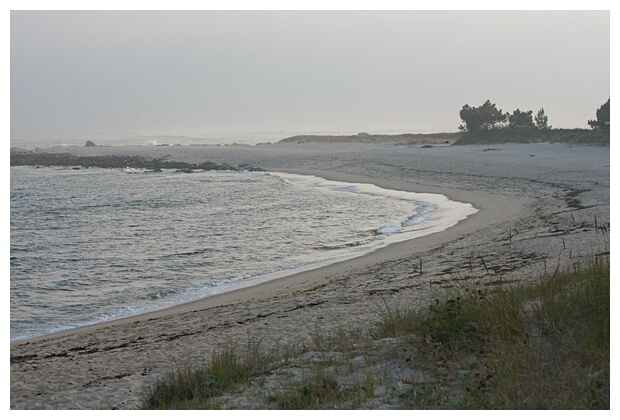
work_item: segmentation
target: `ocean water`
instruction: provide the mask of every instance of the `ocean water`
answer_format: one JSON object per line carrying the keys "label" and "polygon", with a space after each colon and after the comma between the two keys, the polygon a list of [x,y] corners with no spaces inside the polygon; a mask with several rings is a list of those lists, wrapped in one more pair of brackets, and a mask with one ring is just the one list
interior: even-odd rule
{"label": "ocean water", "polygon": [[[416,194],[385,190],[373,186],[330,182],[314,177],[256,172],[127,172],[119,169],[42,167],[10,167],[10,321],[11,341],[92,324],[189,301],[269,279],[296,270],[307,269],[367,253],[390,242],[407,239],[413,234],[445,228],[445,221],[432,222],[443,205]],[[473,211],[469,210],[450,220],[454,223]]]}

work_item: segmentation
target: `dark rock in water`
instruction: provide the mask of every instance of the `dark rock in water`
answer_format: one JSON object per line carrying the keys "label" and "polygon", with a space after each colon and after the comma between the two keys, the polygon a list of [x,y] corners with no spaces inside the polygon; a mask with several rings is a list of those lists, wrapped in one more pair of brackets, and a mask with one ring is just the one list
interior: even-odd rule
{"label": "dark rock in water", "polygon": [[139,168],[155,172],[159,172],[163,169],[174,169],[191,172],[200,170],[207,171],[252,171],[259,172],[264,170],[247,164],[238,167],[234,167],[226,163],[219,164],[208,161],[201,164],[172,161],[167,160],[165,157],[153,159],[137,156],[119,156],[115,155],[89,156],[76,156],[69,153],[50,153],[42,151],[26,151],[12,151],[10,157],[10,166],[58,166],[73,167],[75,170],[89,167],[110,168]]}
{"label": "dark rock in water", "polygon": [[97,147],[97,145],[93,142],[89,140],[87,140],[85,146],[86,147]]}

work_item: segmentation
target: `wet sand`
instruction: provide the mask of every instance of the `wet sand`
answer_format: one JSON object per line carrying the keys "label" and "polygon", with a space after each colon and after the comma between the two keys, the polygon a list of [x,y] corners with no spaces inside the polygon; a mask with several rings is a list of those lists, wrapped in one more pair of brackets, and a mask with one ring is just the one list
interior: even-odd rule
{"label": "wet sand", "polygon": [[598,224],[609,223],[609,148],[573,147],[562,145],[500,145],[489,151],[483,146],[420,147],[364,144],[328,145],[311,143],[300,145],[225,146],[80,148],[70,151],[87,154],[138,154],[154,156],[171,155],[175,160],[227,162],[234,165],[247,163],[273,171],[319,176],[330,180],[371,183],[386,189],[443,194],[453,200],[470,203],[480,211],[445,231],[388,246],[361,257],[178,306],[97,325],[11,343],[11,408],[20,409],[128,409],[137,408],[144,387],[175,367],[191,361],[201,362],[214,350],[230,343],[244,344],[259,338],[265,346],[309,343],[317,330],[328,332],[342,327],[366,328],[379,321],[384,305],[426,306],[439,291],[469,271],[486,272],[488,284],[500,277],[508,282],[535,276],[558,264],[567,264],[596,253],[609,251],[609,243],[591,228],[596,214]]}

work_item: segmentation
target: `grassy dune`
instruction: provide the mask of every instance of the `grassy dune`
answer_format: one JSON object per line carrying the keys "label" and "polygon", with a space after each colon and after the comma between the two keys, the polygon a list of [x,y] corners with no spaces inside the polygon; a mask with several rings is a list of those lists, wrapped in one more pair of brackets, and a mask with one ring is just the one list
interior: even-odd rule
{"label": "grassy dune", "polygon": [[383,314],[381,323],[363,331],[340,330],[337,334],[326,337],[317,332],[311,347],[266,349],[252,339],[245,347],[233,346],[223,348],[200,366],[183,366],[161,379],[144,393],[142,409],[370,409],[383,408],[416,409],[610,409],[610,265],[608,256],[597,256],[585,265],[575,262],[572,268],[544,275],[540,279],[507,286],[500,284],[483,290],[461,286],[454,288],[444,296],[438,296],[432,306],[423,310],[396,308],[378,308]]}
{"label": "grassy dune", "polygon": [[354,142],[377,143],[399,143],[432,144],[452,143],[459,138],[462,134],[458,132],[453,133],[414,134],[409,133],[393,135],[378,134],[360,133],[356,135],[299,135],[281,140],[280,142],[285,143],[325,142]]}
{"label": "grassy dune", "polygon": [[610,142],[610,133],[600,130],[572,129],[561,129],[541,130],[533,128],[531,129],[502,129],[463,133],[454,144],[456,145],[479,144],[523,143],[559,143],[582,144],[604,146],[609,146]]}
{"label": "grassy dune", "polygon": [[299,135],[281,140],[282,143],[329,142],[395,143],[400,144],[453,144],[457,145],[478,144],[525,143],[564,143],[609,146],[610,142],[609,133],[601,130],[573,129],[558,129],[542,130],[535,128],[529,129],[500,129],[484,131],[422,134],[413,134],[409,133],[394,135],[360,133],[356,135]]}

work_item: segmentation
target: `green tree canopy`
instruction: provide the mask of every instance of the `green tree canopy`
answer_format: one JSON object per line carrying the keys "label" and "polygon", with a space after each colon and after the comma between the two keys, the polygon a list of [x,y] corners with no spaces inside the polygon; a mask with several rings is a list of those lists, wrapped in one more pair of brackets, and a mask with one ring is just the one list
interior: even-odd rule
{"label": "green tree canopy", "polygon": [[460,130],[467,131],[471,131],[490,130],[506,122],[506,115],[501,112],[503,111],[497,109],[496,105],[487,100],[484,104],[478,107],[470,107],[468,104],[464,105],[460,113],[460,117],[464,123],[459,128]]}
{"label": "green tree canopy", "polygon": [[588,123],[593,129],[598,128],[606,131],[610,131],[610,98],[608,101],[599,108],[597,109],[596,114],[597,120],[589,120]]}
{"label": "green tree canopy", "polygon": [[533,121],[533,116],[532,118],[533,111],[531,110],[525,112],[521,111],[517,108],[512,114],[507,114],[508,118],[508,122],[509,128],[515,129],[526,128],[533,128],[535,125]]}
{"label": "green tree canopy", "polygon": [[548,118],[545,114],[544,112],[544,108],[541,108],[537,113],[535,117],[534,118],[537,129],[545,130],[553,128],[548,124]]}

